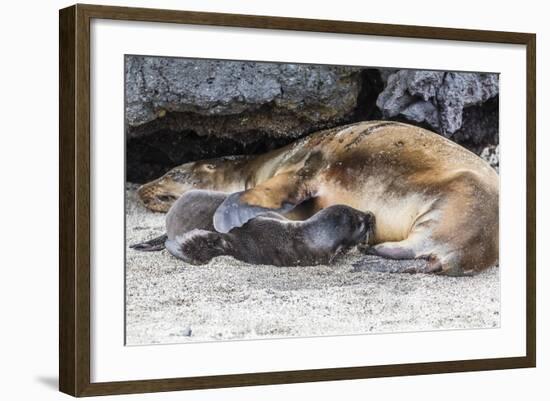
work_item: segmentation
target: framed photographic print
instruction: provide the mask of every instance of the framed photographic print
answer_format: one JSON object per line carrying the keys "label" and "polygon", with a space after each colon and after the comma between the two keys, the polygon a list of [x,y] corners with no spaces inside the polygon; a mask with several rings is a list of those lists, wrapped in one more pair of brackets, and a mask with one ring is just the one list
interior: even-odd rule
{"label": "framed photographic print", "polygon": [[535,34],[85,5],[76,5],[60,11],[60,391],[76,396],[84,396],[533,367],[536,359],[535,266]]}

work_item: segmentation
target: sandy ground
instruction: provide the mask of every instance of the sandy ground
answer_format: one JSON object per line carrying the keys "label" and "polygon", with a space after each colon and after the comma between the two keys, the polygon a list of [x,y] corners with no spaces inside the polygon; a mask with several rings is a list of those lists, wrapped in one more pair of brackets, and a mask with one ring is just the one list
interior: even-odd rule
{"label": "sandy ground", "polygon": [[[498,268],[493,268],[474,277],[454,278],[420,274],[415,275],[390,273],[399,263],[419,263],[410,261],[398,262],[360,254],[353,250],[341,257],[332,266],[290,267],[260,266],[247,264],[228,257],[220,257],[203,266],[188,265],[170,255],[167,251],[144,253],[127,248],[126,269],[127,328],[126,341],[128,345],[198,341],[235,340],[275,337],[331,335],[495,327],[500,325],[500,292]],[[150,212],[138,203],[133,186],[129,186],[127,193],[127,245],[151,238],[164,233],[164,214]],[[368,257],[360,268],[353,267],[353,263]]]}

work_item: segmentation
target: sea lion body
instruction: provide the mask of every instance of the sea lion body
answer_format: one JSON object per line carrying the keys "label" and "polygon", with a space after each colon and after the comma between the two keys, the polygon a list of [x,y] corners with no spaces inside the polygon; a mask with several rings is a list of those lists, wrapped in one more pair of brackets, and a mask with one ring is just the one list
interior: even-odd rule
{"label": "sea lion body", "polygon": [[[215,231],[212,223],[214,214],[227,195],[219,192],[199,190],[193,190],[184,194],[176,201],[167,214],[166,222],[167,234],[131,247],[140,250],[159,250],[165,247],[173,255],[191,264],[203,264],[217,256],[228,255],[249,263],[283,266],[314,265],[328,263],[343,250],[356,245],[364,246],[373,235],[374,229],[374,217],[371,213],[359,211],[344,205],[334,205],[322,210],[305,221],[292,221],[276,213],[270,212],[252,219],[240,227],[235,228],[228,233],[219,233]],[[157,244],[164,240],[164,246],[151,248],[150,244]]]}
{"label": "sea lion body", "polygon": [[[374,212],[377,222],[373,252],[381,256],[392,258],[424,258],[429,260],[427,271],[453,275],[470,274],[498,263],[498,218],[499,184],[498,175],[485,161],[462,147],[430,131],[406,124],[386,121],[372,121],[359,123],[315,133],[283,148],[255,157],[240,158],[233,162],[205,161],[185,164],[172,170],[158,180],[142,187],[139,193],[145,204],[153,205],[151,194],[169,191],[175,197],[193,187],[208,188],[237,193],[230,195],[218,208],[214,217],[214,226],[218,232],[226,232],[267,211],[282,213],[296,213],[298,218],[304,219],[320,210],[336,204],[343,204],[359,210]],[[210,175],[195,174],[194,169],[202,172],[207,164]],[[177,181],[177,174],[186,173],[187,179]]]}

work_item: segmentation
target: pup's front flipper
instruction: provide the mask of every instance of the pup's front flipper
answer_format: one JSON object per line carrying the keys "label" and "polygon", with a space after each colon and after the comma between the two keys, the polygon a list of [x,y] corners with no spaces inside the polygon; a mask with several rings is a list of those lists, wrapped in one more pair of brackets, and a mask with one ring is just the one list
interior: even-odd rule
{"label": "pup's front flipper", "polygon": [[214,215],[213,220],[214,228],[221,233],[228,233],[232,228],[240,227],[253,218],[271,211],[284,214],[290,211],[304,201],[311,197],[311,188],[299,173],[294,172],[277,175],[255,187],[244,191],[235,193],[227,197],[225,201],[218,207]]}
{"label": "pup's front flipper", "polygon": [[167,234],[162,235],[157,237],[150,240],[135,244],[130,245],[130,248],[140,251],[147,252],[155,251],[159,251],[165,249],[165,242],[167,239]]}

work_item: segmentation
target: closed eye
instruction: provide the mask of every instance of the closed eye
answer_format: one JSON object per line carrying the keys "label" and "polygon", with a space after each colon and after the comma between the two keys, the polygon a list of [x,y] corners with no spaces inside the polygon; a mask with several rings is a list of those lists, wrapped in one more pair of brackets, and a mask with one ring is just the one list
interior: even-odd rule
{"label": "closed eye", "polygon": [[178,198],[176,196],[170,195],[159,195],[158,194],[157,199],[163,202],[169,202],[174,201]]}

